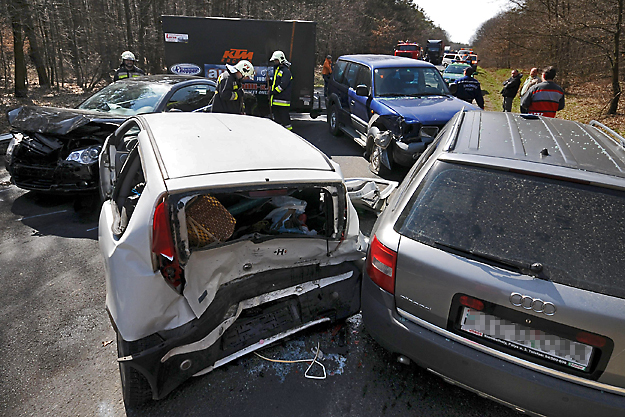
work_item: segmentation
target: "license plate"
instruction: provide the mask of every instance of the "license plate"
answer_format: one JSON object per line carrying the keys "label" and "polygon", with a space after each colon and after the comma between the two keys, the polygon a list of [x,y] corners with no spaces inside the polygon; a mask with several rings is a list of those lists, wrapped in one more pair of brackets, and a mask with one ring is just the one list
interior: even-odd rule
{"label": "license plate", "polygon": [[593,351],[593,347],[506,320],[470,308],[464,307],[460,321],[461,330],[495,342],[501,345],[572,368],[584,371],[588,371]]}

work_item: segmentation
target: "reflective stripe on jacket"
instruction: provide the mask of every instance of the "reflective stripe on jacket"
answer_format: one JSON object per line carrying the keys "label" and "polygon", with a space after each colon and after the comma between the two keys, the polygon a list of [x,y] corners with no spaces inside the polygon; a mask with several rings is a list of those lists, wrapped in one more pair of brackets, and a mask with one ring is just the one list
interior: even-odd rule
{"label": "reflective stripe on jacket", "polygon": [[113,80],[116,81],[122,79],[136,77],[145,75],[145,72],[141,69],[135,66],[130,70],[126,69],[126,67],[122,64],[115,72]]}
{"label": "reflective stripe on jacket", "polygon": [[271,99],[270,104],[273,106],[283,106],[287,107],[290,106],[291,90],[292,90],[291,85],[292,75],[287,65],[279,65],[275,67],[271,93]]}

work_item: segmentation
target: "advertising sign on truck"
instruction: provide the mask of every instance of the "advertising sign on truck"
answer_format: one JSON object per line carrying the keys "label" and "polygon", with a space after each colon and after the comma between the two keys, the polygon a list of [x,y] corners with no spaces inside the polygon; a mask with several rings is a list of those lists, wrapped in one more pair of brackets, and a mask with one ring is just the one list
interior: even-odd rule
{"label": "advertising sign on truck", "polygon": [[165,60],[168,70],[172,73],[203,76],[216,81],[220,74],[226,70],[226,64],[234,65],[242,59],[249,60],[255,67],[255,77],[243,83],[244,90],[256,96],[257,113],[268,114],[268,83],[272,76],[273,68],[268,61],[274,51],[282,50],[291,63],[292,87],[291,111],[311,111],[313,106],[316,23],[308,21],[273,21],[208,17],[162,16],[162,24],[165,46]]}

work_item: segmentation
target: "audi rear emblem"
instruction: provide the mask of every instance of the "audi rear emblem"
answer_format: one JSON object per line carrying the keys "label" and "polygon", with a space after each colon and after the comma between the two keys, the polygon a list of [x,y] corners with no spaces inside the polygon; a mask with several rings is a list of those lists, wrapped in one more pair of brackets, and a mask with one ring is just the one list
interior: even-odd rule
{"label": "audi rear emblem", "polygon": [[509,300],[510,300],[511,304],[517,307],[521,307],[527,310],[531,310],[538,313],[542,313],[546,315],[551,316],[555,314],[556,308],[554,304],[550,302],[546,302],[540,299],[514,292],[515,293],[511,293]]}

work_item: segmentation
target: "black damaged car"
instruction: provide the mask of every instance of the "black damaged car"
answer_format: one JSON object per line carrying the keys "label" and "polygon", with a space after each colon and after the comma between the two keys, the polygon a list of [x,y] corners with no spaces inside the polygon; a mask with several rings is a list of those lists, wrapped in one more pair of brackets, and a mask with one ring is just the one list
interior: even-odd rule
{"label": "black damaged car", "polygon": [[5,159],[12,183],[22,189],[53,193],[86,193],[98,191],[98,160],[102,145],[107,137],[129,117],[140,114],[170,111],[193,111],[207,106],[215,91],[215,82],[204,78],[190,76],[168,75],[153,75],[114,82],[102,89],[73,109],[33,106],[23,106],[7,113],[13,136],[7,148]]}

